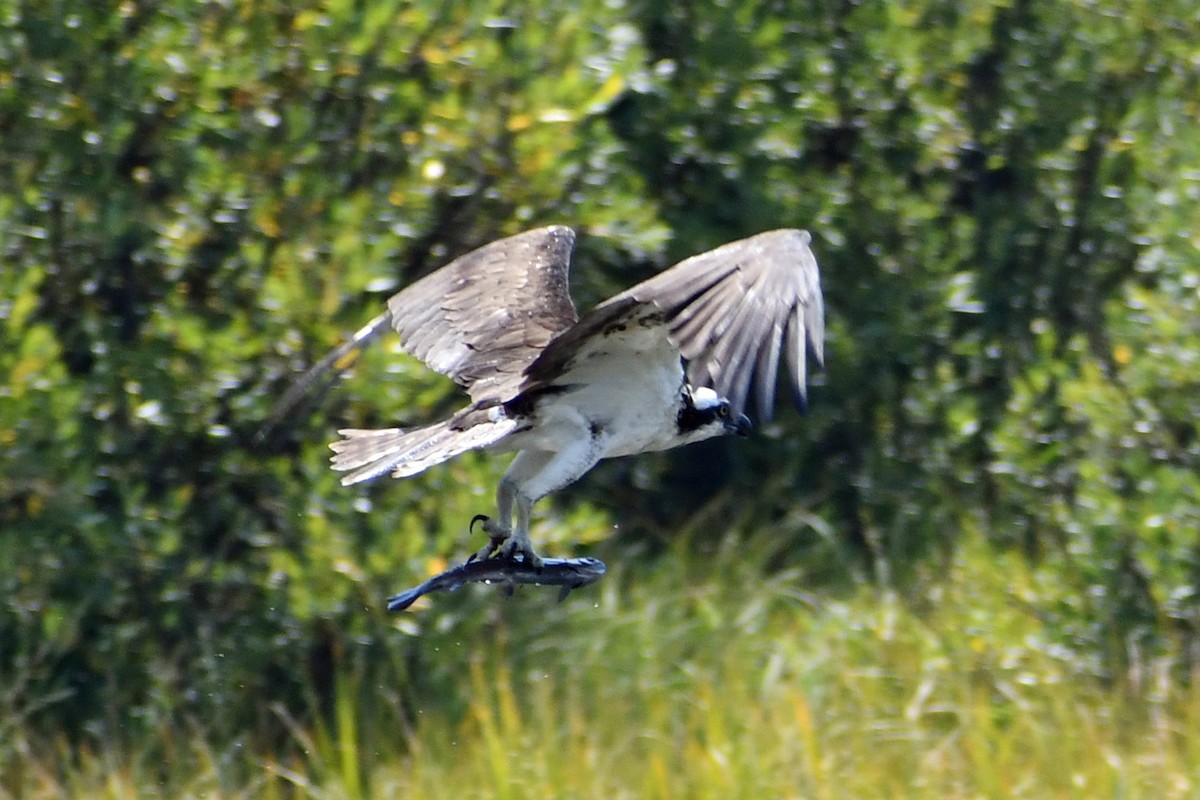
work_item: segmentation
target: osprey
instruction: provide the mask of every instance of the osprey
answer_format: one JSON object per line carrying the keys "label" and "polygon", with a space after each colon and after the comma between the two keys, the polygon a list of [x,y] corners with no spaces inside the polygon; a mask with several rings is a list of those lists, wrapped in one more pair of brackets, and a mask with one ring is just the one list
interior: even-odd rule
{"label": "osprey", "polygon": [[463,387],[472,401],[449,419],[420,428],[344,429],[332,445],[332,468],[346,473],[340,483],[348,486],[389,473],[395,478],[409,477],[471,449],[517,453],[498,485],[496,517],[477,516],[490,540],[472,559],[497,555],[541,564],[530,538],[531,510],[539,499],[576,481],[602,459],[667,449],[729,433],[746,434],[752,425],[743,411],[752,390],[760,417],[771,418],[779,359],[787,361],[796,402],[804,404],[807,349],[821,362],[824,321],[818,269],[806,230],[776,230],[737,241],[688,259],[578,316],[566,282],[575,233],[569,227],[551,226],[499,240],[456,259],[389,298],[386,310],[325,361],[327,366],[389,325],[402,336],[402,348]]}

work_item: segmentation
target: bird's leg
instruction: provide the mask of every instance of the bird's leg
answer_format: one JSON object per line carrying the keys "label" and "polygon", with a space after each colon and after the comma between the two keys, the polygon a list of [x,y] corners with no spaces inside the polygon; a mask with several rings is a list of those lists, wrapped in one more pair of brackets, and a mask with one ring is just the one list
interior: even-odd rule
{"label": "bird's leg", "polygon": [[[537,500],[575,481],[598,461],[603,448],[586,420],[580,420],[577,440],[569,446],[557,452],[522,450],[513,460],[500,483],[497,495],[499,521],[484,519],[484,530],[488,532],[491,541],[472,558],[502,557],[512,559],[519,557],[526,563],[539,568],[543,561],[533,548],[530,536],[531,509]],[[514,503],[516,507],[516,528],[510,528]]]}
{"label": "bird's leg", "polygon": [[489,542],[476,553],[469,557],[468,562],[478,559],[485,559],[493,555],[510,536],[512,531],[510,526],[514,499],[516,494],[516,486],[514,481],[506,475],[500,481],[497,492],[497,504],[498,512],[496,520],[481,514],[472,518],[469,529],[472,533],[476,522],[482,522],[483,531],[489,535]]}
{"label": "bird's leg", "polygon": [[543,561],[533,548],[529,531],[530,527],[532,506],[536,500],[522,492],[518,492],[516,497],[517,523],[515,528],[507,539],[499,548],[500,555],[511,559],[519,556],[527,563],[536,568],[540,568]]}

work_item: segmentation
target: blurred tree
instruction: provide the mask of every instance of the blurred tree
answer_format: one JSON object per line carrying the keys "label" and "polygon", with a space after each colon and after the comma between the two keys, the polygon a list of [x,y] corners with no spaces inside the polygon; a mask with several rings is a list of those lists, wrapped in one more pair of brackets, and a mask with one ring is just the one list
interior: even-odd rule
{"label": "blurred tree", "polygon": [[[1048,383],[1034,411],[1013,402],[1026,383],[1053,366],[1074,378],[1097,362],[1113,380],[1112,315],[1130,281],[1157,285],[1146,258],[1177,259],[1192,245],[1172,232],[1194,230],[1194,174],[1163,196],[1164,154],[1179,167],[1193,145],[1178,141],[1198,72],[1184,32],[1197,30],[1197,12],[1185,3],[1158,3],[1136,10],[1047,2],[881,5],[815,2],[725,5],[707,10],[634,3],[659,90],[625,97],[608,115],[659,198],[678,247],[709,246],[751,228],[802,224],[815,228],[831,311],[830,377],[802,431],[787,421],[775,448],[743,456],[756,461],[738,490],[766,500],[743,505],[756,526],[787,518],[798,496],[825,497],[818,514],[874,555],[876,570],[907,563],[930,547],[952,547],[964,528],[981,527],[999,542],[1017,543],[1034,555],[1067,543],[1062,519],[1006,480],[1009,427],[1023,429],[1024,449],[1042,464],[1039,492],[1088,460],[1060,443],[1087,439],[1090,428],[1076,424],[1060,380]],[[1163,203],[1170,204],[1173,228],[1151,222]],[[770,492],[762,492],[762,474],[776,475]],[[1178,281],[1169,281],[1165,296],[1177,297]]]}

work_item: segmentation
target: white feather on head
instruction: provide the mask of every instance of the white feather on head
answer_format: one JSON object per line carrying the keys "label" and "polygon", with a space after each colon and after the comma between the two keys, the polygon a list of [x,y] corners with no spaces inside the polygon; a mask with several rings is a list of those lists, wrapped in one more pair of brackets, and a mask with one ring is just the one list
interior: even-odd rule
{"label": "white feather on head", "polygon": [[691,388],[689,387],[693,405],[698,410],[705,410],[713,408],[719,405],[722,399],[719,396],[713,389],[706,387]]}

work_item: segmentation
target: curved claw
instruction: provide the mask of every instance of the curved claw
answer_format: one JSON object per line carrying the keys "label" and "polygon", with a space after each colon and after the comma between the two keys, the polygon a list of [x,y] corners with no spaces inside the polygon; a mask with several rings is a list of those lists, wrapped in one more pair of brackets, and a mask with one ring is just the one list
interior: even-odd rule
{"label": "curved claw", "polygon": [[469,533],[473,535],[474,526],[480,522],[486,523],[490,521],[490,517],[483,514],[476,514],[471,520],[469,526]]}

